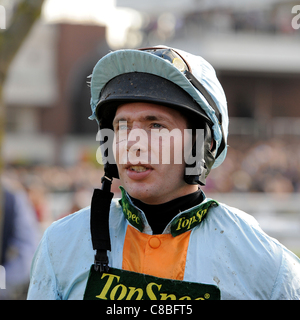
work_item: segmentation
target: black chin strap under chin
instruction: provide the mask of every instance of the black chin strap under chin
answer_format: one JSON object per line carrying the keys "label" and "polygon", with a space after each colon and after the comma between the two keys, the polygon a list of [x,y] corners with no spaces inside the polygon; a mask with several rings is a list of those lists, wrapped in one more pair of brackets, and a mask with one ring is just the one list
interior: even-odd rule
{"label": "black chin strap under chin", "polygon": [[112,178],[105,176],[102,179],[102,189],[95,189],[93,195],[91,205],[90,228],[91,232],[91,236],[93,248],[96,251],[94,263],[94,267],[96,271],[104,272],[108,272],[109,268],[108,263],[109,263],[107,254],[107,250],[111,250],[110,236],[109,231],[109,217],[110,207],[111,201],[114,195],[110,190],[112,182]]}

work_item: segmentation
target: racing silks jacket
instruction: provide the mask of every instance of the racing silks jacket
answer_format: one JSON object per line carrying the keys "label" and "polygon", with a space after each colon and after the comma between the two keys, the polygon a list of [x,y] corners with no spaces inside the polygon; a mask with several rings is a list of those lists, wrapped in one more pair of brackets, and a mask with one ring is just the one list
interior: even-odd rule
{"label": "racing silks jacket", "polygon": [[[172,219],[162,234],[154,236],[143,212],[134,206],[126,192],[122,188],[122,200],[112,199],[109,222],[110,227],[111,249],[108,253],[109,263],[111,267],[169,279],[215,285],[220,289],[221,299],[263,299],[267,300],[288,299],[300,299],[300,260],[277,241],[263,232],[253,217],[239,210],[206,198],[200,205],[180,213]],[[91,266],[94,261],[94,251],[92,247],[90,229],[90,208],[87,207],[52,224],[46,231],[39,245],[32,264],[31,280],[27,299],[82,299],[84,294]]]}

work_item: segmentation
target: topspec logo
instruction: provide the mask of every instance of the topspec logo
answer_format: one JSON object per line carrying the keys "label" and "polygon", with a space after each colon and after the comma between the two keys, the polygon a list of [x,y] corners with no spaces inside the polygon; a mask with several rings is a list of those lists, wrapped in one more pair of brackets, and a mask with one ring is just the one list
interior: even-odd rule
{"label": "topspec logo", "polygon": [[0,5],[0,29],[6,29],[6,11],[4,6]]}
{"label": "topspec logo", "polygon": [[5,269],[4,267],[0,265],[0,289],[6,289],[6,276]]}
{"label": "topspec logo", "polygon": [[296,5],[292,8],[292,12],[293,14],[297,14],[292,20],[292,24],[291,22],[293,29],[295,29],[296,30],[300,28],[300,5]]}

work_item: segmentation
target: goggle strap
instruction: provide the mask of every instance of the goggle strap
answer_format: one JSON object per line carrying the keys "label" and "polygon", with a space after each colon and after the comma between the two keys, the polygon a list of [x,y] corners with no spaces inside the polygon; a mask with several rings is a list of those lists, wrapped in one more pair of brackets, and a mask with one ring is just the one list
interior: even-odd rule
{"label": "goggle strap", "polygon": [[214,110],[217,117],[220,125],[222,125],[222,117],[217,106],[216,106],[215,102],[211,96],[205,88],[198,80],[190,71],[185,71],[185,74],[187,78],[197,90],[199,90],[201,93],[205,98],[209,104]]}
{"label": "goggle strap", "polygon": [[222,115],[219,110],[215,102],[211,96],[205,88],[195,76],[189,71],[185,71],[185,75],[186,77],[198,91],[202,92],[201,93],[205,98],[209,104],[214,110],[217,118],[221,127],[222,133],[222,140],[217,152],[216,159],[221,153],[225,147],[224,134],[222,124]]}

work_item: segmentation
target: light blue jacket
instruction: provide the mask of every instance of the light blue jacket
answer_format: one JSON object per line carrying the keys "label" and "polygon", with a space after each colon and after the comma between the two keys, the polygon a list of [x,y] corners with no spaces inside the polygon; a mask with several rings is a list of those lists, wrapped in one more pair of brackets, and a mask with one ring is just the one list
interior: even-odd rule
{"label": "light blue jacket", "polygon": [[[188,247],[184,277],[184,281],[196,282],[217,285],[221,292],[221,299],[263,299],[267,300],[288,299],[300,299],[300,260],[276,240],[270,237],[263,232],[253,217],[239,210],[222,204],[210,208],[203,222],[192,228]],[[85,290],[90,268],[94,261],[94,251],[92,247],[90,231],[90,208],[87,207],[52,224],[46,231],[41,241],[33,261],[28,299],[71,299],[82,299]],[[111,204],[110,219],[110,233],[112,250],[109,254],[109,260],[111,267],[122,269],[123,247],[127,228],[130,223],[125,216],[118,200],[114,199]],[[139,211],[140,216],[144,223],[142,233],[153,234],[143,212]],[[163,233],[170,233],[170,223]]]}

